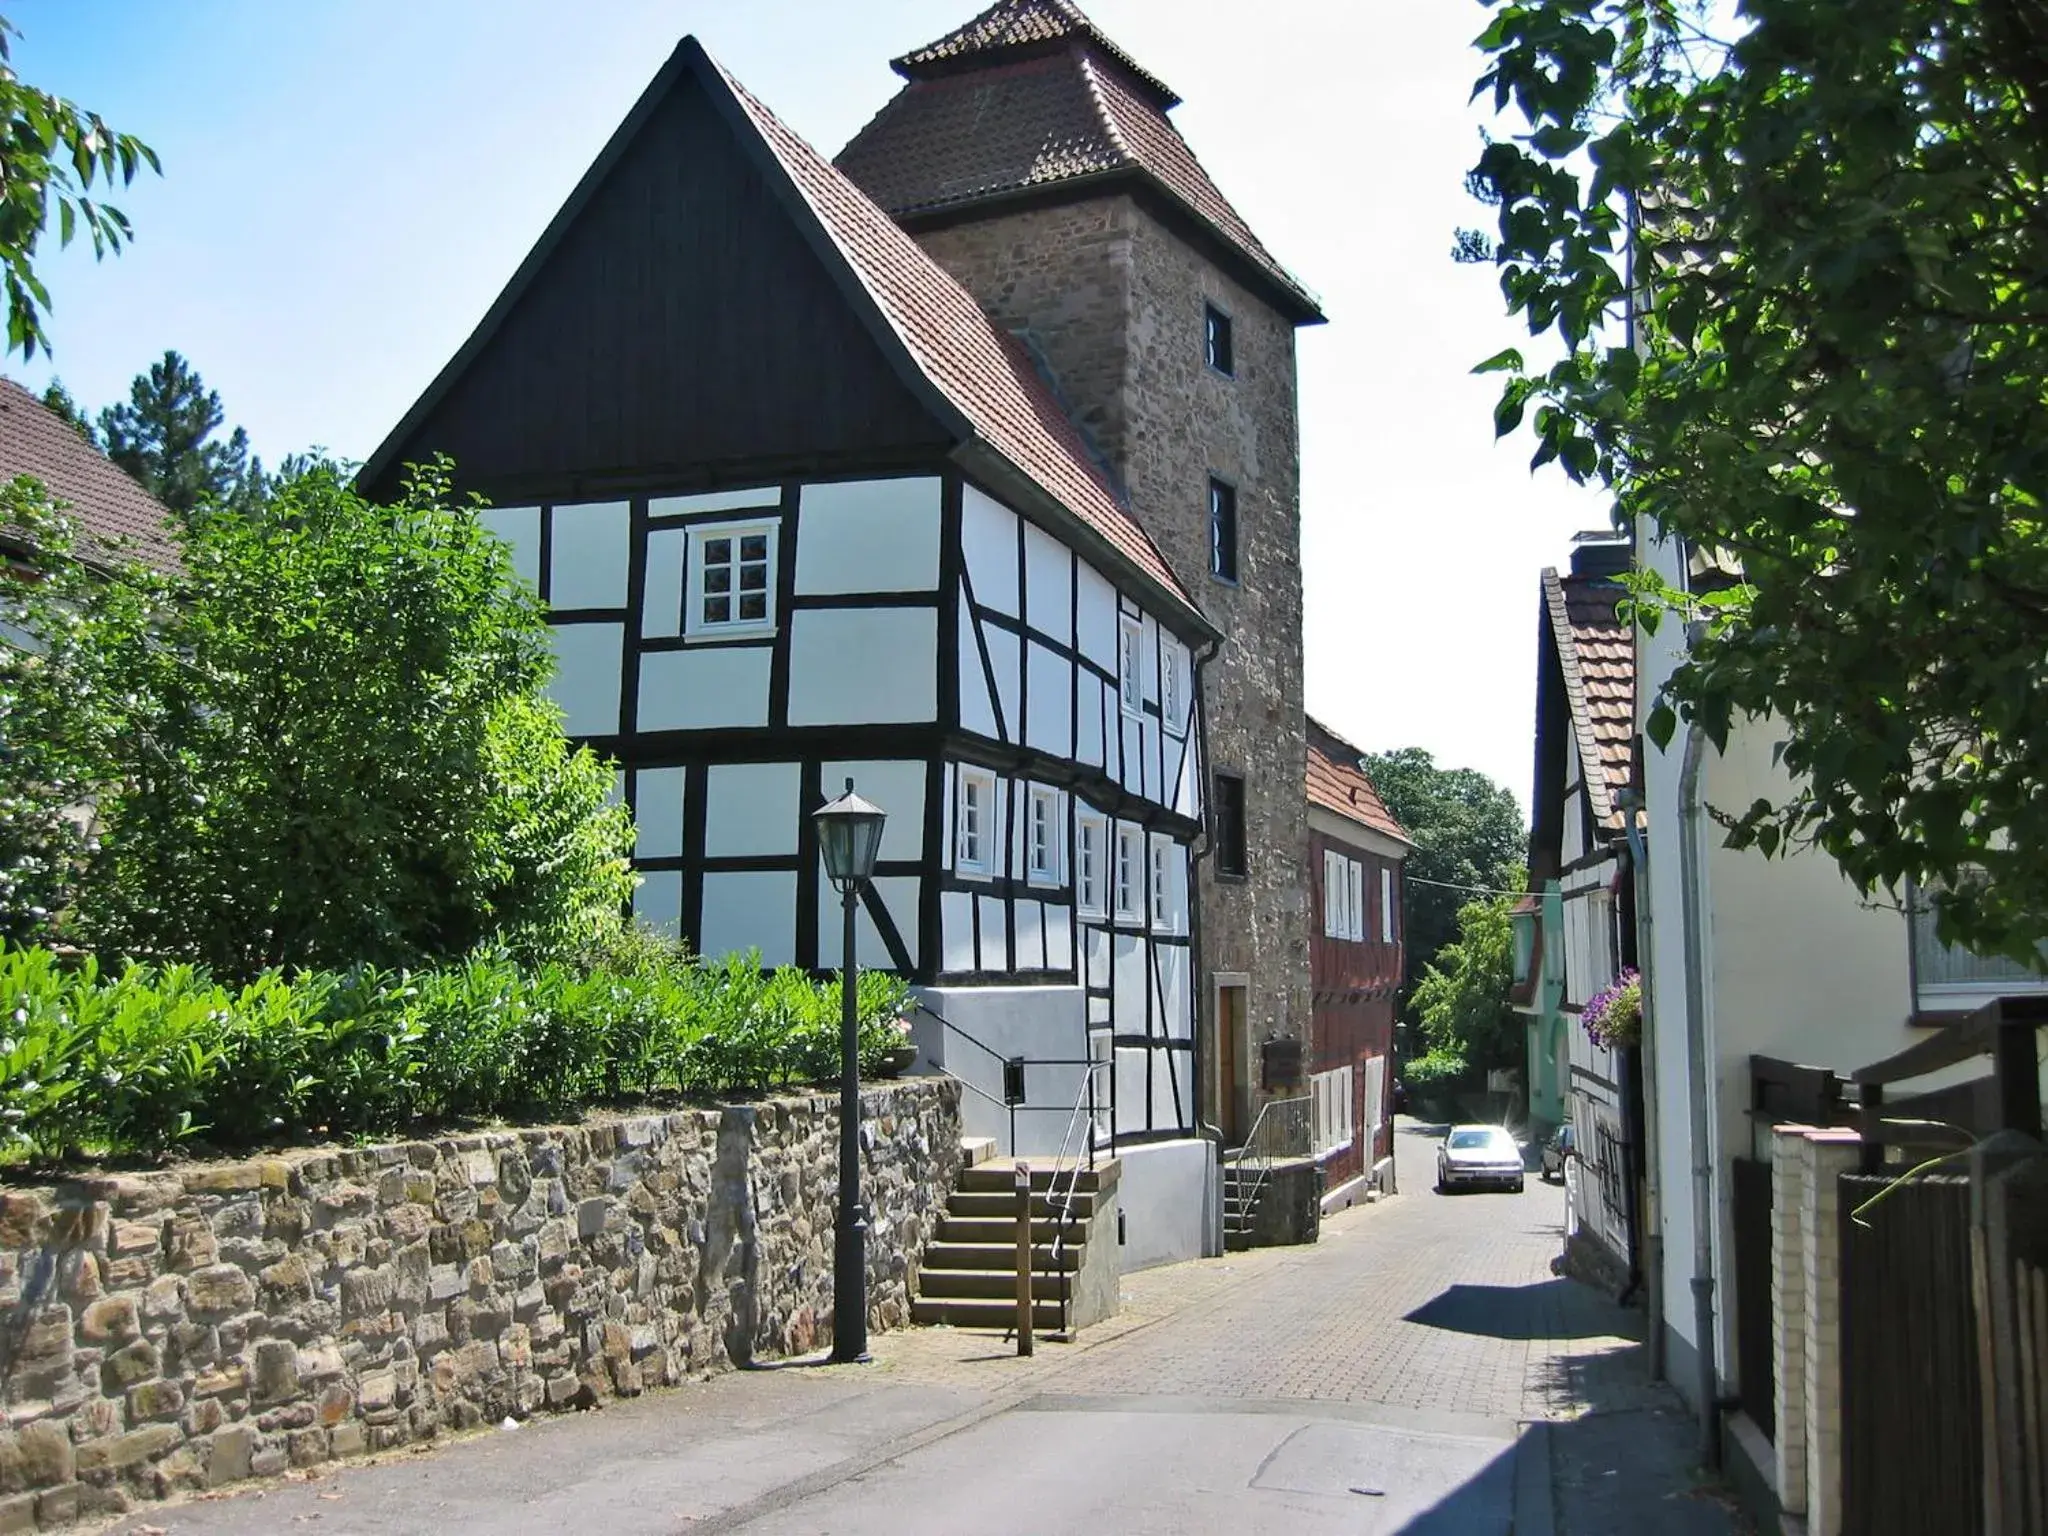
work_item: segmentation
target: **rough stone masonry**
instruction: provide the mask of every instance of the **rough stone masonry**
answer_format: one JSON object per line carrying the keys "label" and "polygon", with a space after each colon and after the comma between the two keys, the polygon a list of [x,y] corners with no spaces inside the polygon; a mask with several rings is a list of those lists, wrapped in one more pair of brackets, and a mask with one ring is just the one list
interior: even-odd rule
{"label": "rough stone masonry", "polygon": [[[38,1529],[163,1496],[662,1385],[774,1355],[805,1352],[831,1339],[831,1235],[836,1208],[836,1099],[805,1097],[557,1127],[531,1128],[0,1190],[0,1533]],[[921,1252],[942,1213],[961,1161],[957,1084],[923,1078],[869,1090],[864,1101],[872,1322],[885,1329],[906,1322]]]}

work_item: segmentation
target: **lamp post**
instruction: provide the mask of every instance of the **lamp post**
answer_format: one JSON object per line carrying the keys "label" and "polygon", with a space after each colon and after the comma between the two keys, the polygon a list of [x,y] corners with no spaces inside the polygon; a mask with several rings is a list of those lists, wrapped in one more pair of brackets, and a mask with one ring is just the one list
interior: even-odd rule
{"label": "lamp post", "polygon": [[861,886],[873,875],[886,813],[854,793],[853,779],[847,778],[844,794],[813,814],[825,871],[842,898],[844,917],[842,965],[842,1059],[840,1093],[839,1195],[835,1242],[833,1362],[867,1360],[867,1292],[865,1267],[866,1213],[859,1194],[859,1059],[856,940],[856,910]]}

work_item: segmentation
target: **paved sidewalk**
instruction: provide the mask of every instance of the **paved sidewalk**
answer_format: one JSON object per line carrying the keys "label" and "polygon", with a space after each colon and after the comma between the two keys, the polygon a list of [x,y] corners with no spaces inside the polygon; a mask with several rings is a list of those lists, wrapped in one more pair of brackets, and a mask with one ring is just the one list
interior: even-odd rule
{"label": "paved sidewalk", "polygon": [[132,1536],[258,1536],[305,1529],[314,1536],[514,1536],[588,1526],[610,1536],[679,1532],[1061,1532],[1070,1530],[1475,1533],[1588,1536],[1654,1531],[1709,1536],[1740,1530],[1723,1503],[1688,1474],[1692,1426],[1666,1390],[1643,1380],[1636,1315],[1549,1271],[1563,1214],[1562,1191],[1532,1182],[1524,1195],[1439,1196],[1429,1190],[1434,1140],[1406,1124],[1398,1140],[1403,1194],[1332,1217],[1316,1247],[1258,1251],[1126,1276],[1120,1315],[1068,1344],[1044,1341],[1027,1361],[996,1336],[934,1329],[876,1335],[871,1367],[792,1366],[735,1374],[624,1404],[289,1479],[232,1498],[150,1508],[117,1527]]}

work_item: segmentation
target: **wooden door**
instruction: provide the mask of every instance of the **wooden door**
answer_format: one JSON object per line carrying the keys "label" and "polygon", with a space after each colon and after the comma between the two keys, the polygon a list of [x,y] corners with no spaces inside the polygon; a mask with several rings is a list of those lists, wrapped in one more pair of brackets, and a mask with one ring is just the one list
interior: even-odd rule
{"label": "wooden door", "polygon": [[1216,1053],[1218,1065],[1218,1125],[1228,1146],[1241,1145],[1243,1133],[1240,1111],[1245,987],[1240,984],[1222,984],[1217,989],[1216,1025]]}

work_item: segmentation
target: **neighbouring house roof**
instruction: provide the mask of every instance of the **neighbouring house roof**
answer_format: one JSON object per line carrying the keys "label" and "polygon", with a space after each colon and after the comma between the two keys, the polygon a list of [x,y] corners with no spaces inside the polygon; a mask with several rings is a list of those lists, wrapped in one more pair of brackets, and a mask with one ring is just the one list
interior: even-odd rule
{"label": "neighbouring house roof", "polygon": [[79,431],[13,379],[0,378],[0,482],[27,475],[40,481],[54,500],[65,505],[79,528],[80,554],[89,558],[125,542],[129,554],[161,569],[176,570],[182,565],[171,532],[173,515],[126,473],[82,437]]}
{"label": "neighbouring house roof", "polygon": [[997,328],[971,296],[884,212],[709,56],[694,37],[684,38],[469,340],[369,462],[359,478],[368,485],[389,474],[418,431],[503,324],[658,105],[687,80],[695,83],[730,124],[743,152],[760,161],[760,169],[887,355],[890,366],[962,448],[962,461],[1016,480],[1110,564],[1136,578],[1174,628],[1216,634],[1149,537],[1124,506],[1020,340]]}
{"label": "neighbouring house roof", "polygon": [[1264,246],[1210,177],[1166,114],[1179,99],[1099,32],[1068,0],[1005,0],[950,36],[894,62],[908,83],[841,152],[836,164],[889,214],[912,223],[984,202],[1117,178],[1158,191],[1218,242],[1252,286],[1298,323],[1321,321],[1320,303]]}
{"label": "neighbouring house roof", "polygon": [[1414,842],[1389,811],[1363,767],[1363,752],[1311,717],[1307,721],[1307,755],[1306,788],[1308,802],[1411,847]]}
{"label": "neighbouring house roof", "polygon": [[1618,616],[1616,608],[1626,593],[1617,582],[1599,575],[1561,575],[1552,567],[1543,572],[1544,607],[1562,674],[1573,736],[1586,777],[1587,794],[1596,824],[1616,833],[1625,827],[1620,798],[1632,780],[1635,728],[1635,673],[1633,639],[1629,625]]}

